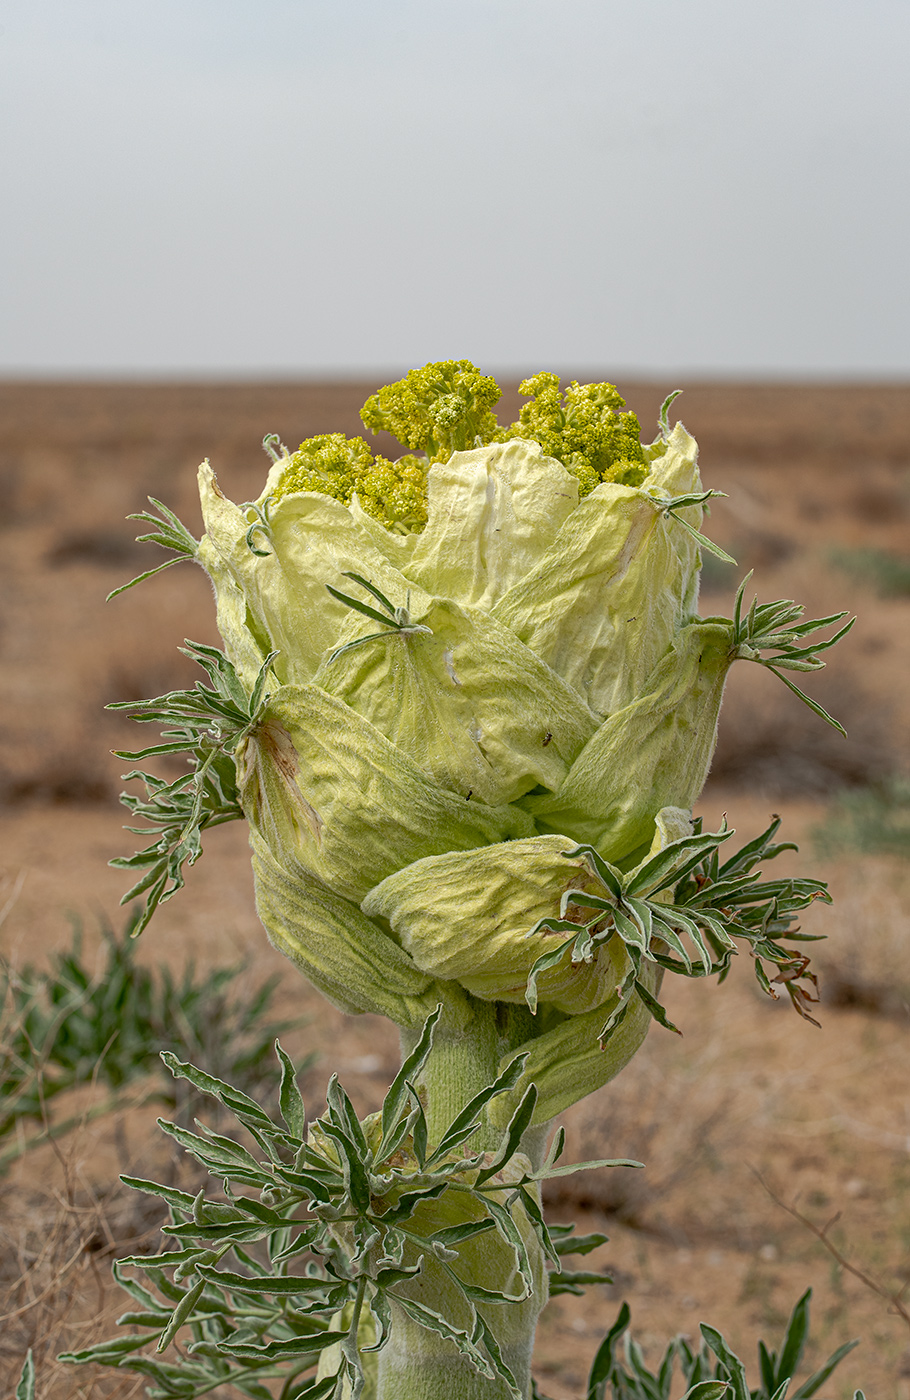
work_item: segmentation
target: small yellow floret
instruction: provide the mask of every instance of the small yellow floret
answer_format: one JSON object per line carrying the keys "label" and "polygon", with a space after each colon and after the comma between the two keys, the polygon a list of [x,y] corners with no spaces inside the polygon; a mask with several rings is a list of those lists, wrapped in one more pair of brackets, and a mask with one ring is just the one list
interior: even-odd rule
{"label": "small yellow floret", "polygon": [[337,432],[307,439],[290,457],[273,495],[273,500],[297,492],[319,492],[349,506],[355,493],[364,511],[390,529],[399,533],[420,532],[427,522],[427,474],[434,462],[445,462],[454,451],[515,437],[538,442],[546,454],[560,461],[578,480],[582,497],[604,481],[640,486],[648,471],[636,414],[623,410],[625,401],[613,385],[572,383],[562,393],[558,375],[544,371],[521,383],[520,391],[530,397],[511,428],[500,428],[491,409],[501,394],[497,383],[466,360],[429,364],[377,392],[366,403],[361,415],[366,427],[390,431],[410,448],[422,449],[422,455],[408,454],[395,461],[374,455],[366,442]]}
{"label": "small yellow floret", "polygon": [[349,506],[355,492],[364,510],[390,529],[403,533],[422,530],[427,518],[426,462],[410,454],[394,462],[375,456],[362,438],[348,438],[340,433],[320,435],[306,440],[290,458],[273,495],[276,500],[296,492],[318,492]]}
{"label": "small yellow floret", "polygon": [[484,375],[469,360],[435,362],[409,372],[403,379],[382,388],[368,399],[361,411],[362,422],[373,431],[387,430],[409,448],[425,451],[430,461],[446,461],[452,452],[473,447],[479,439],[483,444],[496,440],[501,431],[492,409],[502,394],[494,378]]}
{"label": "small yellow floret", "polygon": [[648,470],[640,440],[640,425],[634,412],[622,412],[625,402],[615,387],[607,383],[582,385],[575,381],[561,395],[559,376],[550,372],[542,372],[522,382],[520,392],[530,397],[510,431],[513,436],[537,441],[546,453],[560,461],[580,481],[580,495],[585,496],[601,482],[618,482],[632,486],[640,486]]}

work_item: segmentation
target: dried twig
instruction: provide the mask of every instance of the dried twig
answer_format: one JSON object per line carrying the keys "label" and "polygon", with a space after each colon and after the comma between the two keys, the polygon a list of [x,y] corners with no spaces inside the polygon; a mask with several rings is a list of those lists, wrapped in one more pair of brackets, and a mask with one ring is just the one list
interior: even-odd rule
{"label": "dried twig", "polygon": [[842,1216],[840,1210],[822,1226],[818,1225],[792,1205],[788,1204],[778,1196],[761,1175],[753,1169],[754,1174],[773,1202],[812,1233],[822,1244],[838,1265],[853,1276],[871,1291],[888,1303],[892,1311],[910,1326],[910,1310],[903,1300],[908,1284],[899,1290],[891,1289],[874,1278],[844,1255],[832,1241],[829,1232]]}

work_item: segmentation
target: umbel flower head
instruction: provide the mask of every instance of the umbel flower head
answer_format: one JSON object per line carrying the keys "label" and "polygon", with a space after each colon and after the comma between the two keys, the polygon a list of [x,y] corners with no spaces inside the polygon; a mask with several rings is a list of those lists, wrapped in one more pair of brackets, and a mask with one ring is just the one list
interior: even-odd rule
{"label": "umbel flower head", "polygon": [[[716,849],[729,833],[701,836],[689,818],[710,766],[726,673],[738,656],[785,669],[816,670],[824,643],[798,648],[804,636],[836,618],[805,624],[793,604],[771,604],[728,619],[696,616],[701,551],[712,546],[700,532],[705,501],[693,437],[662,408],[658,439],[643,446],[637,420],[610,384],[560,386],[556,375],[540,374],[520,386],[529,399],[515,424],[501,428],[493,414],[499,387],[466,361],[428,365],[373,395],[362,411],[366,427],[391,431],[408,451],[395,462],[375,455],[363,439],[323,434],[291,452],[267,438],[274,464],[258,500],[238,506],[224,497],[207,462],[198,472],[205,533],[197,546],[170,516],[151,538],[196,557],[212,579],[227,661],[217,663],[240,717],[220,722],[217,763],[233,763],[236,801],[250,825],[259,913],[272,939],[324,993],[348,1011],[379,1011],[413,1030],[439,1002],[468,1022],[473,999],[528,1007],[528,1074],[541,1088],[538,1118],[548,1117],[616,1072],[637,1048],[653,1015],[667,1023],[656,995],[664,968],[696,974],[724,970],[738,936],[747,938],[768,991],[761,957],[790,968],[787,988],[796,1000],[793,954],[771,941],[820,888],[807,881],[756,906],[754,860],[720,880]],[[199,852],[184,835],[168,876]],[[199,753],[195,774],[211,784],[215,761]],[[712,905],[702,891],[714,881],[727,903]],[[680,894],[697,865],[702,872],[682,906]]]}

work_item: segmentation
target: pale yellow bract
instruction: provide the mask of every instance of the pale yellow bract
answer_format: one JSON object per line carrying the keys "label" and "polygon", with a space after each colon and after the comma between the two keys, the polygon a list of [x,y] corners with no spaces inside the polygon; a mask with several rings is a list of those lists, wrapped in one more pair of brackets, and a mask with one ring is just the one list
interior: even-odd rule
{"label": "pale yellow bract", "polygon": [[[583,841],[626,868],[690,829],[687,815],[708,771],[730,651],[728,625],[696,619],[699,542],[666,507],[701,492],[695,440],[679,424],[644,450],[649,469],[640,487],[604,481],[580,500],[578,479],[533,441],[514,439],[454,453],[428,470],[428,522],[419,534],[394,533],[361,508],[313,491],[279,494],[289,457],[277,461],[254,508],[225,499],[207,463],[198,474],[206,530],[197,555],[213,580],[226,653],[248,687],[272,651],[270,701],[237,753],[240,800],[252,827],[260,914],[272,938],[324,992],[349,1010],[379,1011],[414,1029],[441,1000],[455,1016],[468,997],[521,1004],[531,968],[554,934],[528,932],[580,889],[597,889],[596,877],[564,853]],[[649,1017],[631,1015],[603,1053],[596,1037],[630,963],[616,938],[586,962],[559,964],[539,978],[539,1033],[533,1040],[542,1121],[616,1072],[641,1042]],[[678,514],[694,530],[701,524],[701,504],[688,504]],[[377,627],[376,598],[388,605],[389,621]],[[548,1039],[563,1050],[547,1065]],[[384,984],[383,949],[395,974]]]}

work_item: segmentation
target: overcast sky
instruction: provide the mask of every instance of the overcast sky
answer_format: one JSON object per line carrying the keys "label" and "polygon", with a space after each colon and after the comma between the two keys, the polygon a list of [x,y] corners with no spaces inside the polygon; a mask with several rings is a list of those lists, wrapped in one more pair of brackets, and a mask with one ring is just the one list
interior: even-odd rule
{"label": "overcast sky", "polygon": [[910,372],[910,83],[910,2],[902,0],[394,0],[0,0],[0,181],[0,374],[297,376],[398,370],[435,358],[466,357],[491,370],[549,368],[647,374],[906,377]]}

